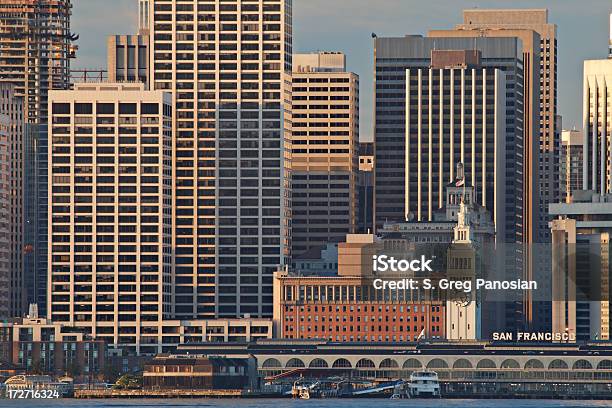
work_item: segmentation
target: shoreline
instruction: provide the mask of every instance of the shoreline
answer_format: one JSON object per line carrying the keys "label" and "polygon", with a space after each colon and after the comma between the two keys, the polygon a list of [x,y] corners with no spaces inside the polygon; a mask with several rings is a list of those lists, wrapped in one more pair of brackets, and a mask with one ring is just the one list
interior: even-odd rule
{"label": "shoreline", "polygon": [[[282,400],[291,399],[290,395],[284,396],[275,394],[237,390],[162,390],[158,391],[152,390],[132,390],[128,391],[108,390],[78,390],[71,399],[183,399],[187,400],[194,399],[275,399]],[[594,401],[598,400],[609,401],[609,395],[590,394],[586,395],[553,395],[545,392],[539,395],[529,394],[500,394],[496,395],[488,394],[457,394],[444,396],[439,400],[459,400],[463,399],[482,400],[548,400],[561,401],[565,400],[578,401]],[[312,399],[374,400],[388,399],[388,397],[356,398],[351,397],[336,397],[332,398],[314,398]],[[422,398],[413,398],[417,400],[427,400]]]}

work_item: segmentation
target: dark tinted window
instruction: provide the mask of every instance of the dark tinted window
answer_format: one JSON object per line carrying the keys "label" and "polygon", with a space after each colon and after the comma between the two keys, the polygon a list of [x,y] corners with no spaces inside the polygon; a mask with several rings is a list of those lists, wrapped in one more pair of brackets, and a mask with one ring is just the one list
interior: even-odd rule
{"label": "dark tinted window", "polygon": [[97,114],[114,114],[115,112],[115,108],[114,104],[110,103],[98,103],[97,106]]}
{"label": "dark tinted window", "polygon": [[54,103],[52,109],[52,113],[55,114],[70,114],[71,111],[69,103]]}
{"label": "dark tinted window", "polygon": [[120,104],[119,113],[122,114],[136,114],[136,104],[132,103],[122,103]]}
{"label": "dark tinted window", "polygon": [[75,103],[75,114],[92,114],[93,112],[92,104],[90,103]]}
{"label": "dark tinted window", "polygon": [[150,103],[145,103],[141,104],[141,114],[158,114],[159,112],[159,106],[158,104]]}

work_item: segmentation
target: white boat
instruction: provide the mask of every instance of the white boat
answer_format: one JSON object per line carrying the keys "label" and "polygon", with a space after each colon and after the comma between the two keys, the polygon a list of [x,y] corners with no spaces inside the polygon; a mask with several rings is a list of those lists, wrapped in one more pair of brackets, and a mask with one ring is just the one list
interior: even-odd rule
{"label": "white boat", "polygon": [[410,381],[408,385],[409,389],[409,395],[413,398],[439,398],[441,397],[439,381],[437,373],[430,371],[416,371],[411,374]]}

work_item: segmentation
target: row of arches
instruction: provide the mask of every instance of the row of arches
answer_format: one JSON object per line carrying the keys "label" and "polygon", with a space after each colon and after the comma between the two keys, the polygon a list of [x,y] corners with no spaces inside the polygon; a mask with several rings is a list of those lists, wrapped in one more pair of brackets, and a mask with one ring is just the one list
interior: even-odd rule
{"label": "row of arches", "polygon": [[[493,360],[485,358],[477,361],[476,368],[468,359],[459,359],[454,362],[451,368],[455,369],[545,369],[544,363],[537,359],[530,359],[523,365],[514,359],[507,359],[501,362],[499,368]],[[354,368],[350,361],[344,358],[338,358],[332,363],[331,368],[385,369],[399,369],[400,367],[396,360],[389,358],[382,360],[378,366],[370,359],[366,358],[359,359]],[[450,369],[449,365],[445,360],[438,358],[434,358],[427,363],[425,368],[430,369]],[[570,366],[564,361],[560,359],[556,359],[547,364],[547,369],[552,370],[569,370]],[[592,370],[596,368],[589,361],[582,359],[573,363],[571,369],[574,370]],[[402,365],[402,369],[420,369],[424,368],[422,363],[418,359],[412,358],[405,361]],[[308,368],[330,368],[329,363],[325,360],[320,358],[316,358],[308,364]],[[279,360],[272,358],[268,358],[262,363],[262,368],[283,368]],[[306,368],[305,362],[298,358],[292,358],[287,363],[284,368],[302,368]],[[612,360],[602,360],[597,364],[596,369],[601,370],[612,370]]]}

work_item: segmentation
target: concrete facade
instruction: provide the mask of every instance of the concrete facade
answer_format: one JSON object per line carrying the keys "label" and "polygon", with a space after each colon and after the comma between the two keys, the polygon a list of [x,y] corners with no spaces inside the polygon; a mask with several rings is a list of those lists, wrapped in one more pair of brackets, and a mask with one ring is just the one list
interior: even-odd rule
{"label": "concrete facade", "polygon": [[198,0],[150,0],[151,50],[150,82],[152,89],[172,91],[174,110],[172,129],[173,202],[172,207],[174,261],[174,315],[176,319],[228,318],[272,315],[272,275],[279,265],[289,265],[291,245],[291,182],[290,178],[291,152],[291,102],[292,0],[218,2]]}
{"label": "concrete facade", "polygon": [[293,203],[292,212],[292,257],[297,257],[311,249],[332,242],[342,240],[348,234],[356,232],[358,211],[357,198],[358,194],[359,116],[359,78],[356,74],[346,71],[344,54],[339,53],[294,54],[293,90],[292,173]]}
{"label": "concrete facade", "polygon": [[584,158],[583,171],[583,189],[592,190],[602,195],[612,193],[612,168],[608,159],[612,153],[612,132],[611,128],[612,122],[612,114],[608,105],[612,87],[612,59],[604,60],[590,60],[584,61],[583,122],[584,139],[583,144],[583,154]]}
{"label": "concrete facade", "polygon": [[[490,162],[482,168],[480,153],[483,146],[482,138],[471,140],[485,132],[482,121],[486,118],[486,143],[489,147],[487,158],[496,157],[499,162],[505,162],[504,170],[496,175],[505,179],[503,183],[487,182],[487,208],[494,212],[493,184],[499,188],[504,187],[506,199],[498,201],[498,216],[505,214],[502,227],[496,226],[505,233],[496,237],[503,242],[516,242],[524,234],[522,175],[523,130],[522,97],[523,78],[522,43],[518,38],[468,38],[407,36],[400,38],[375,38],[376,79],[375,152],[375,223],[377,230],[386,222],[405,222],[407,214],[414,213],[415,217],[426,221],[445,198],[439,189],[447,182],[452,182],[455,164],[460,161],[470,167],[476,158],[475,172],[467,171],[469,181],[475,176],[479,183],[484,168],[493,169]],[[468,68],[451,68],[442,70],[447,95],[439,96],[440,69],[431,68],[431,52],[435,50],[479,50],[481,55],[480,66]],[[486,87],[489,100],[485,102],[462,92],[472,84],[472,78],[483,74],[492,75],[497,70],[503,72]],[[459,115],[450,114],[438,115],[438,109],[443,106],[447,110],[450,106],[450,71],[461,85],[455,87],[456,107],[461,107]],[[450,153],[439,154],[441,134],[444,138],[442,145],[450,147],[451,127],[455,135],[455,163],[451,167]],[[505,136],[504,146],[497,145],[496,149],[490,150],[496,128],[503,126],[497,133]],[[488,108],[478,113],[480,119],[473,122],[471,117],[472,107],[480,104]],[[504,101],[504,90],[506,102],[503,112],[492,112],[497,97]],[[505,90],[496,88],[494,83],[505,75]],[[481,94],[482,75],[475,83],[472,91]],[[433,177],[434,169],[436,177],[441,170],[445,182]],[[502,123],[496,122],[495,115],[506,118]],[[478,183],[479,199],[482,199],[482,186]],[[410,84],[406,80],[407,69],[411,74]],[[417,113],[420,106],[423,110],[422,114]],[[461,146],[462,134],[465,143]],[[497,149],[504,152],[502,157]]]}
{"label": "concrete facade", "polygon": [[18,97],[14,85],[0,82],[0,181],[1,185],[0,194],[2,203],[0,216],[2,231],[1,257],[0,288],[4,293],[0,294],[0,317],[7,318],[21,315],[25,312],[27,299],[26,292],[26,277],[24,271],[24,177],[25,161],[24,147],[28,133],[28,126],[25,122],[22,97]]}
{"label": "concrete facade", "polygon": [[583,190],[583,166],[584,157],[583,152],[584,136],[582,131],[574,130],[563,130],[562,135],[560,161],[560,186],[561,202],[571,202],[571,197],[575,191]]}
{"label": "concrete facade", "polygon": [[525,94],[531,96],[538,95],[535,105],[525,105],[525,109],[539,109],[538,119],[534,124],[532,133],[526,136],[526,140],[532,140],[534,145],[539,148],[539,156],[526,156],[527,163],[532,162],[530,166],[539,184],[537,190],[540,198],[537,222],[537,242],[549,242],[549,234],[547,226],[549,218],[546,210],[549,203],[557,203],[559,199],[559,157],[561,136],[556,125],[557,115],[557,25],[548,22],[548,9],[472,9],[463,11],[463,23],[455,27],[460,30],[469,30],[487,35],[504,36],[516,34],[506,30],[532,30],[539,35],[539,43],[526,44],[526,51],[532,54],[533,65],[527,65],[525,70],[535,70],[540,72],[525,90]]}
{"label": "concrete facade", "polygon": [[143,82],[148,89],[149,51],[149,35],[139,34],[137,35],[113,35],[108,38],[107,46],[108,82]]}
{"label": "concrete facade", "polygon": [[86,333],[111,345],[125,345],[132,353],[139,353],[138,347],[133,346],[147,330],[172,314],[171,187],[171,124],[172,110],[170,94],[162,91],[145,91],[143,84],[102,84],[78,84],[73,91],[51,91],[52,118],[49,133],[51,152],[49,159],[49,205],[51,220],[48,233],[51,243],[49,254],[48,308],[51,320],[83,328]]}
{"label": "concrete facade", "polygon": [[566,204],[555,204],[550,206],[550,215],[558,218],[551,222],[553,258],[552,267],[552,319],[553,331],[574,334],[578,340],[609,340],[611,334],[610,309],[611,291],[610,280],[610,252],[612,248],[610,237],[612,230],[612,195],[603,196],[591,191],[576,191],[571,202]]}

